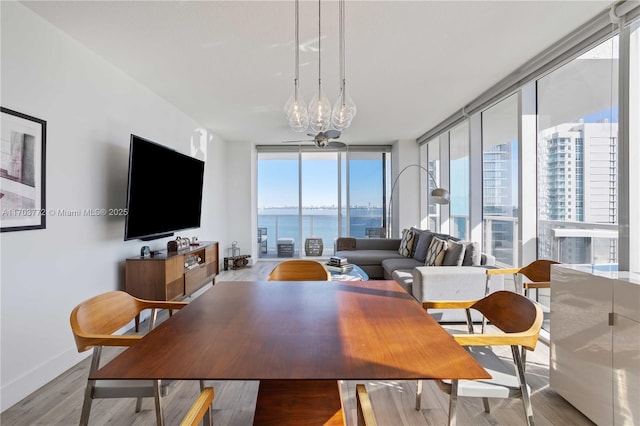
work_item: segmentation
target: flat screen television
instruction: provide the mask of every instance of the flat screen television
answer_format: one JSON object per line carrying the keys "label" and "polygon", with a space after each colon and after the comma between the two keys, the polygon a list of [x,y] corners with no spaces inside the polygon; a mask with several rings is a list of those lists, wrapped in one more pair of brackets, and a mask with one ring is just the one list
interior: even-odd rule
{"label": "flat screen television", "polygon": [[150,240],[173,235],[176,231],[200,227],[201,221],[201,209],[203,189],[204,162],[161,145],[132,134],[130,142],[125,229],[125,240]]}

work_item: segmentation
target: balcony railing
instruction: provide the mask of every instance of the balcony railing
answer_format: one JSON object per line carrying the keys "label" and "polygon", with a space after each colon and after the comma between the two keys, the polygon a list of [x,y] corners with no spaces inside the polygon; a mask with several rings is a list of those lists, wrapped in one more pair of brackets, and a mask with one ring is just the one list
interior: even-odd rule
{"label": "balcony railing", "polygon": [[[258,227],[267,228],[267,253],[260,252],[260,257],[277,257],[277,240],[283,238],[294,238],[294,257],[298,257],[301,249],[304,254],[304,246],[306,238],[321,238],[323,243],[323,256],[332,256],[334,240],[340,235],[347,235],[347,219],[345,215],[327,214],[281,214],[258,214]],[[380,228],[383,219],[381,215],[350,215],[349,235],[354,237],[365,238],[367,228]],[[300,230],[299,223],[300,217],[302,225]]]}

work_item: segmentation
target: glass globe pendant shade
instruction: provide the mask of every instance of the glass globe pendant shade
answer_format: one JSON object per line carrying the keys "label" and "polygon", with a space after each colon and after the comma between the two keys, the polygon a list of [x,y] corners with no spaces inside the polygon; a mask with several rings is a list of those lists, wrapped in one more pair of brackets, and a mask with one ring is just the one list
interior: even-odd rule
{"label": "glass globe pendant shade", "polygon": [[348,94],[345,88],[343,88],[332,110],[332,126],[337,130],[343,130],[349,127],[357,111],[355,104]]}
{"label": "glass globe pendant shade", "polygon": [[296,80],[296,82],[293,93],[286,103],[285,106],[285,112],[291,129],[297,132],[303,132],[307,130],[309,123],[309,118],[305,102],[299,91]]}
{"label": "glass globe pendant shade", "polygon": [[310,101],[308,110],[310,130],[314,132],[323,132],[329,129],[331,122],[331,104],[327,97],[323,93],[321,87],[319,87],[318,92]]}

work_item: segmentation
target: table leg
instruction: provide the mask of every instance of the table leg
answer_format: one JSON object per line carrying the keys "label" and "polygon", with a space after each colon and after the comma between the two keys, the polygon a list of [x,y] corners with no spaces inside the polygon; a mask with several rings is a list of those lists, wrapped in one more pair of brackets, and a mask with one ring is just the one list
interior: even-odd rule
{"label": "table leg", "polygon": [[267,426],[271,425],[286,426],[308,426],[319,425],[344,426],[344,421],[339,386],[338,382],[334,380],[260,380],[253,426]]}

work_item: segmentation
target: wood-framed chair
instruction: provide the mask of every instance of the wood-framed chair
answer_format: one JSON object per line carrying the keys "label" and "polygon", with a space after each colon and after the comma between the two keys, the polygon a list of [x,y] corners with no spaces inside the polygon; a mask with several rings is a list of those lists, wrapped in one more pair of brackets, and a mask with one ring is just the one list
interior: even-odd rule
{"label": "wood-framed chair", "polygon": [[[508,274],[513,274],[516,292],[524,295],[528,297],[530,289],[546,288],[550,288],[550,277],[551,265],[560,263],[552,260],[538,259],[523,267],[495,269],[491,269],[487,271],[487,275]],[[520,285],[518,282],[518,274],[519,274],[531,281],[523,281]]]}
{"label": "wood-framed chair", "polygon": [[[157,309],[166,309],[171,310],[180,309],[188,304],[184,302],[149,301],[136,298],[123,291],[112,291],[94,297],[81,303],[74,308],[70,316],[71,326],[78,352],[83,352],[93,347],[93,353],[89,376],[100,368],[100,359],[103,346],[128,347],[142,339],[144,335],[118,335],[114,334],[135,319],[142,311],[150,309],[149,330],[153,329],[156,319]],[[154,397],[155,403],[157,424],[162,426],[163,422],[161,395],[166,394],[166,384],[159,381],[138,381],[132,380],[98,381],[89,379],[86,388],[80,421],[80,425],[88,425],[92,401],[96,398],[137,398],[136,412],[140,412],[143,397]]]}
{"label": "wood-framed chair", "polygon": [[[530,289],[537,289],[550,288],[551,284],[551,265],[561,263],[552,260],[542,259],[538,259],[523,267],[496,269],[492,269],[487,271],[488,276],[499,274],[513,274],[515,287],[517,293],[522,294],[526,297],[530,297]],[[544,315],[543,319],[548,319],[550,313],[548,307],[541,307]],[[524,349],[521,354],[523,364],[526,368],[526,352]],[[520,281],[518,275],[522,276]],[[524,280],[522,277],[526,278],[528,281]]]}
{"label": "wood-framed chair", "polygon": [[330,281],[331,277],[329,271],[325,268],[323,264],[317,261],[311,260],[294,259],[292,260],[283,261],[277,265],[275,267],[268,276],[268,281]]}
{"label": "wood-framed chair", "polygon": [[377,426],[377,422],[374,413],[370,398],[365,385],[363,384],[357,384],[356,387],[357,418],[357,426]]}
{"label": "wood-framed chair", "polygon": [[181,422],[179,426],[198,426],[202,421],[204,425],[213,426],[211,407],[214,397],[214,389],[211,387],[204,387],[196,400],[191,406]]}
{"label": "wood-framed chair", "polygon": [[[449,408],[449,425],[456,423],[456,403],[458,397],[482,397],[486,413],[490,411],[488,398],[522,398],[527,424],[534,425],[533,412],[530,399],[530,389],[526,382],[524,364],[521,357],[521,350],[535,350],[544,315],[539,305],[523,295],[508,291],[497,291],[477,301],[444,301],[423,303],[424,309],[475,309],[485,316],[493,326],[503,332],[495,334],[465,334],[453,335],[454,339],[466,349],[491,375],[493,379],[476,381],[464,380],[438,381],[439,388],[450,395]],[[510,346],[514,364],[510,366],[501,361],[491,348],[494,346]],[[416,397],[416,409],[420,410],[422,381],[419,381]]]}

